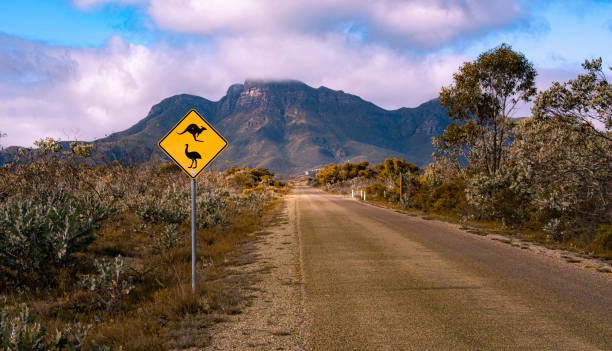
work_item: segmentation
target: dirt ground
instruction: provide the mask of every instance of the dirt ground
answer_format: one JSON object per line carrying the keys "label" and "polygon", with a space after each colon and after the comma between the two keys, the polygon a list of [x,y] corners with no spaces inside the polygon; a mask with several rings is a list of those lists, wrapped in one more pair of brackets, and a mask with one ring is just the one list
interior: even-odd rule
{"label": "dirt ground", "polygon": [[272,219],[275,225],[269,227],[263,232],[253,233],[257,236],[253,252],[256,257],[247,264],[232,268],[236,275],[248,275],[253,284],[248,287],[250,294],[249,304],[240,314],[223,316],[224,322],[214,325],[210,331],[211,343],[205,350],[299,350],[303,349],[300,332],[302,323],[301,286],[298,237],[295,226],[295,199],[289,194]]}

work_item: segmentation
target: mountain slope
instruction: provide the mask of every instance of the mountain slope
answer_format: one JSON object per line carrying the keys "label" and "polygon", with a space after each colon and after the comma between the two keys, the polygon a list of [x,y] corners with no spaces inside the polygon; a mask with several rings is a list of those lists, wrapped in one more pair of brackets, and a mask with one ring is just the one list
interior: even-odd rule
{"label": "mountain slope", "polygon": [[431,161],[431,138],[440,134],[449,122],[444,110],[435,99],[414,108],[403,108],[391,111],[383,109],[354,95],[321,87],[316,89],[297,81],[247,81],[243,83],[230,86],[225,96],[216,102],[192,95],[178,95],[167,98],[152,107],[148,115],[130,128],[95,141],[97,157],[109,160],[118,159],[124,162],[144,162],[161,154],[156,142],[192,108],[197,110],[229,141],[229,146],[213,164],[223,168],[226,160],[235,165],[269,168],[276,173],[292,174],[334,162],[369,160],[377,163],[388,157],[403,157],[414,163],[422,165]]}

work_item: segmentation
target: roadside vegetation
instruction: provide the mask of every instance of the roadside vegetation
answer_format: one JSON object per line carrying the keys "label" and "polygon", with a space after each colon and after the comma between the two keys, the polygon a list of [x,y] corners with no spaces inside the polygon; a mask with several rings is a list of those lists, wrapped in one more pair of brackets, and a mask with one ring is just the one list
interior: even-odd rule
{"label": "roadside vegetation", "polygon": [[0,167],[0,350],[162,350],[205,346],[210,338],[205,327],[222,319],[223,314],[239,313],[245,302],[245,295],[224,268],[247,258],[241,252],[264,223],[266,214],[273,210],[274,202],[288,189],[265,169],[232,168],[225,172],[203,172],[197,180],[198,289],[195,295],[191,293],[190,196],[189,179],[173,164],[151,163],[139,167],[114,164],[93,167],[86,164],[93,147],[74,143],[66,151],[52,138],[37,142],[37,150],[21,152],[20,160]]}
{"label": "roadside vegetation", "polygon": [[[601,59],[586,61],[583,65],[584,73],[565,83],[554,83],[549,89],[538,94],[535,88],[535,70],[523,55],[504,44],[482,54],[473,62],[465,63],[453,77],[453,83],[441,91],[439,99],[453,121],[441,135],[433,140],[435,150],[433,162],[422,169],[404,160],[388,159],[381,164],[371,166],[366,163],[325,166],[315,177],[317,183],[329,190],[349,194],[352,190],[366,190],[368,200],[377,201],[406,209],[444,216],[463,223],[476,223],[487,228],[520,235],[524,238],[612,259],[612,87],[606,77]],[[518,120],[511,119],[519,104],[533,100],[532,116]]]}

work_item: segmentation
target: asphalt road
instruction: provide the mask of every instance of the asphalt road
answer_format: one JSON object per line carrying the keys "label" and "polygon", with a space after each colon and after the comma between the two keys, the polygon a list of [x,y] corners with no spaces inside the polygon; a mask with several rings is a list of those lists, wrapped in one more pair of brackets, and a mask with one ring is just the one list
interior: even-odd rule
{"label": "asphalt road", "polygon": [[429,221],[365,204],[359,201],[326,194],[304,187],[298,187],[295,199],[296,225],[299,234],[305,320],[303,331],[306,349],[311,350],[612,350],[612,276],[576,267],[570,264],[459,230],[456,225],[435,221]]}

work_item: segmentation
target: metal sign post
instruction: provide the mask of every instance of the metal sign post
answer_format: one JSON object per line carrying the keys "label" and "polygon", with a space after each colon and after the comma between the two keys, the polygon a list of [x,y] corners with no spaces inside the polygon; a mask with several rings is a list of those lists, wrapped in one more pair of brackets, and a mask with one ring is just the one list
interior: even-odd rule
{"label": "metal sign post", "polygon": [[195,295],[196,289],[196,181],[192,177],[191,182],[191,223],[192,245],[192,291]]}
{"label": "metal sign post", "polygon": [[192,247],[192,290],[195,295],[196,290],[196,263],[197,259],[196,244],[196,185],[195,178],[227,147],[227,142],[197,111],[192,109],[159,141],[158,145],[191,179],[191,225]]}

